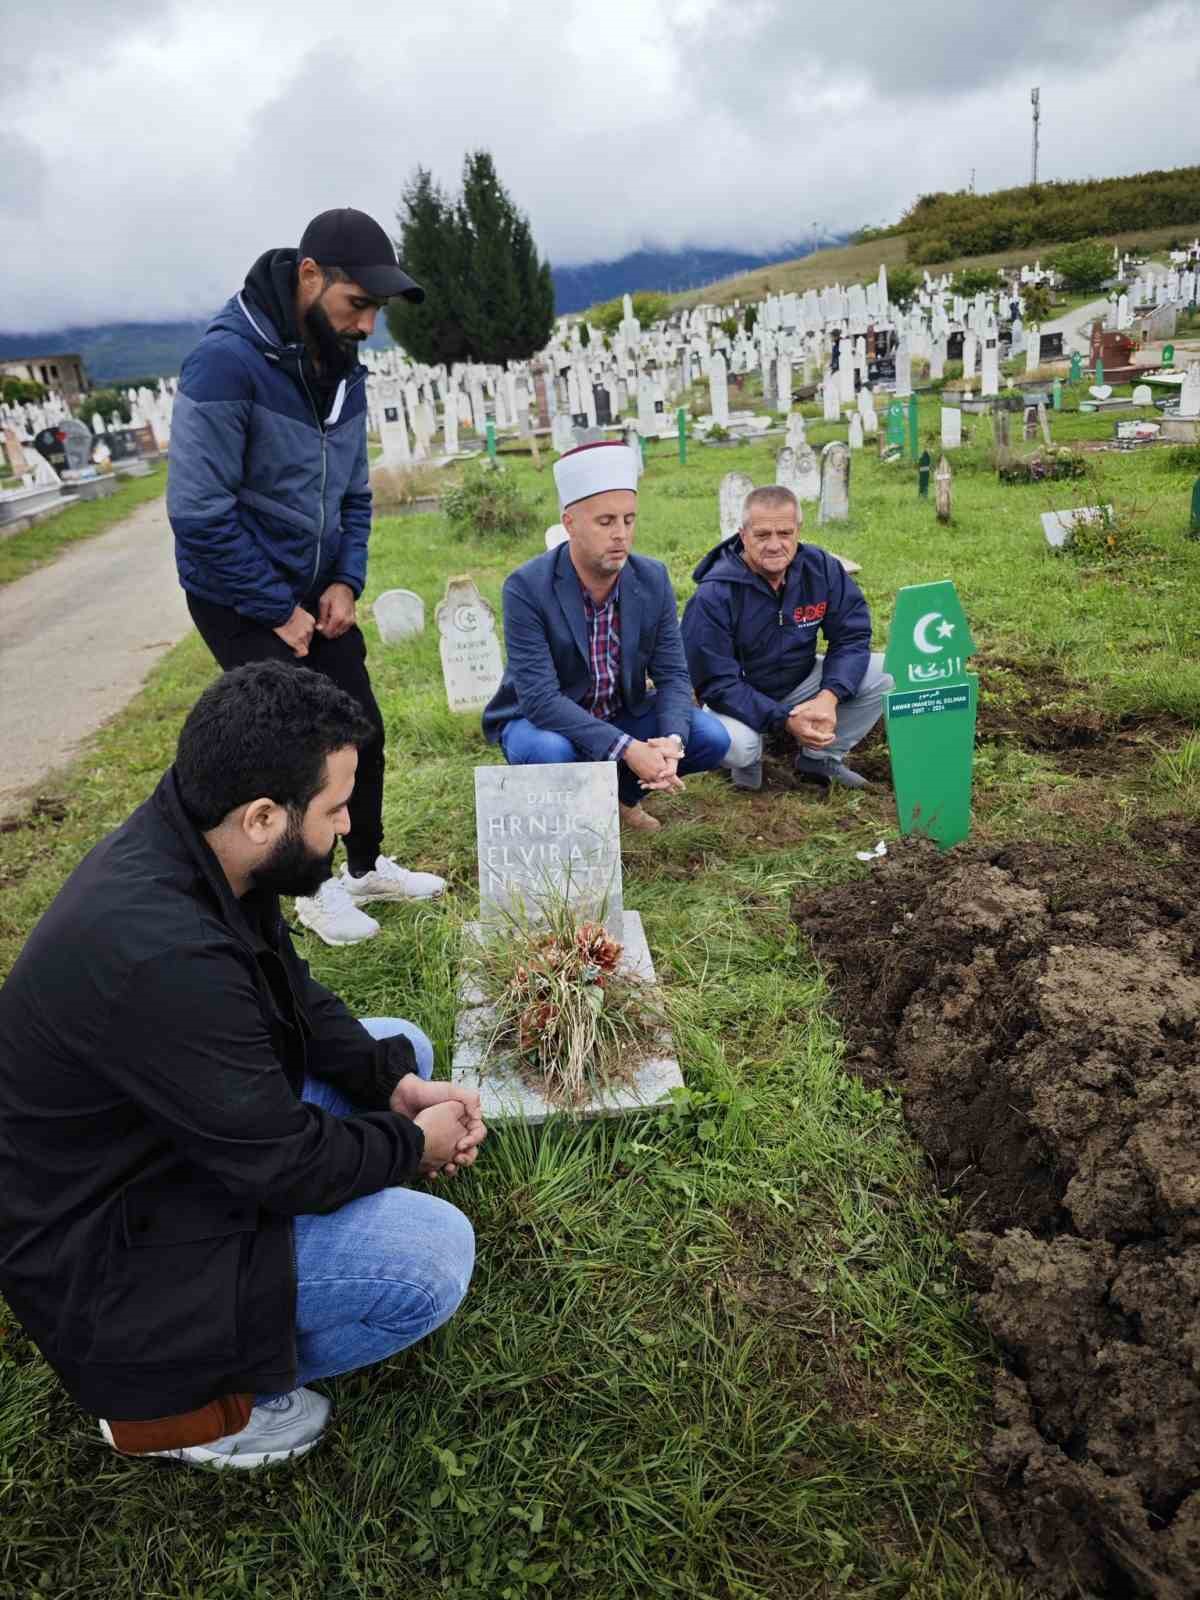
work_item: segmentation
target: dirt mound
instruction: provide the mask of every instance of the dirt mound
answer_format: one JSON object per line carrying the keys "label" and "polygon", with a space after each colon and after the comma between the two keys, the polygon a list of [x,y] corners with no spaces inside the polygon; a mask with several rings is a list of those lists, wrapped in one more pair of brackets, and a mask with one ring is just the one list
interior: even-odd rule
{"label": "dirt mound", "polygon": [[991,1543],[1012,1570],[1050,1594],[1183,1600],[1200,1592],[1200,876],[1191,834],[1165,831],[1154,853],[1171,859],[1163,870],[1111,852],[1087,855],[1041,844],[940,854],[913,840],[879,863],[853,894],[804,894],[793,909],[820,956],[834,967],[852,1071],[902,1087],[907,1120],[933,1161],[941,1185],[963,1199],[964,1247],[980,1313],[1005,1353],[979,1496]]}

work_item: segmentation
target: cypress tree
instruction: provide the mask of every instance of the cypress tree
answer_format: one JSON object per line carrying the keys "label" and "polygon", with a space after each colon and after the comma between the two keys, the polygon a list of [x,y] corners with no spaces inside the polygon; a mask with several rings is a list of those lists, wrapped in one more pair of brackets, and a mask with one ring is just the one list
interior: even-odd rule
{"label": "cypress tree", "polygon": [[489,152],[481,150],[469,153],[464,162],[462,191],[452,200],[433,181],[429,172],[418,166],[401,199],[399,251],[404,267],[426,291],[426,302],[416,307],[402,301],[389,303],[386,319],[393,336],[414,359],[432,363],[469,360],[500,363],[533,355],[547,343],[554,323],[554,292],[549,263],[540,261],[527,219],[516,208],[499,179]]}

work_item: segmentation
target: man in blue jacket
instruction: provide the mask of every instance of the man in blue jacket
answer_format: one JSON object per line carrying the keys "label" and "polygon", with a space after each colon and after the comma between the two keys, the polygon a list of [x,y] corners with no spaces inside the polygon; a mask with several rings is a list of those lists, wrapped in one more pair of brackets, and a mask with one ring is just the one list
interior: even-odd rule
{"label": "man in blue jacket", "polygon": [[718,767],[730,742],[718,719],[696,709],[681,642],[674,594],[663,563],[631,554],[637,514],[637,462],[634,450],[622,443],[588,444],[561,456],[554,469],[567,541],[519,568],[505,581],[502,600],[508,664],[501,685],[482,715],[488,742],[499,742],[509,764],[617,761],[620,811],[626,827],[654,831],[661,825],[641,804],[643,792],[682,790],[681,776]]}
{"label": "man in blue jacket", "polygon": [[[834,556],[816,546],[798,544],[799,508],[794,494],[786,488],[768,485],[747,496],[740,532],[708,553],[693,572],[698,586],[684,613],[682,632],[691,676],[705,708],[716,713],[732,741],[723,765],[731,769],[734,786],[752,791],[761,788],[763,740],[769,730],[784,728],[800,746],[793,763],[800,777],[827,786],[866,787],[866,779],[846,766],[843,759],[879,719],[883,694],[893,686],[880,654],[871,653],[871,621],[865,597]],[[822,658],[817,655],[817,632],[824,634],[828,646]]]}
{"label": "man in blue jacket", "polygon": [[251,268],[242,291],[229,300],[183,365],[171,430],[168,511],[175,535],[178,572],[193,621],[222,669],[271,658],[322,672],[357,701],[373,727],[373,737],[361,751],[343,872],[296,902],[297,917],[330,945],[352,944],[376,934],[380,926],[361,909],[367,902],[436,896],[446,888],[440,876],[407,871],[383,853],[384,726],[366,668],[366,645],[356,622],[356,601],[364,586],[371,518],[365,419],[365,368],[357,360],[358,345],[371,334],[379,308],[392,296],[421,300],[424,292],[402,270],[383,227],[361,212],[346,208],[320,214],[307,226],[298,250],[268,250]]}

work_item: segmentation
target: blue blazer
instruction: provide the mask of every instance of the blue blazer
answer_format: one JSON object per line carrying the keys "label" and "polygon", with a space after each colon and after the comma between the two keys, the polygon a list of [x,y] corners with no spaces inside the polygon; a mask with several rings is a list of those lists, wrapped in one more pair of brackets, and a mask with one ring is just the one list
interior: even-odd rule
{"label": "blue blazer", "polygon": [[[573,743],[585,759],[604,760],[615,738],[613,724],[594,717],[581,706],[591,689],[587,631],[582,589],[565,543],[525,563],[507,578],[502,591],[507,666],[501,685],[482,715],[483,730],[489,742],[496,743],[508,721],[525,717],[539,729],[560,733]],[[657,705],[659,735],[688,738],[694,699],[679,628],[675,598],[665,565],[651,558],[631,554],[620,578],[620,685],[623,710],[638,717]]]}

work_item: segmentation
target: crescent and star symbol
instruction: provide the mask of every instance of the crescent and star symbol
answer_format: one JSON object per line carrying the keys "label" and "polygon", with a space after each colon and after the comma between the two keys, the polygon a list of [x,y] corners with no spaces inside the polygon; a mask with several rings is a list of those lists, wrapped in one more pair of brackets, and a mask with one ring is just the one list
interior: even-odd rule
{"label": "crescent and star symbol", "polygon": [[928,632],[929,626],[940,618],[942,619],[936,631],[938,638],[944,641],[950,639],[954,632],[956,625],[945,620],[941,613],[936,611],[924,614],[916,624],[913,631],[913,640],[917,649],[926,654],[940,653],[945,647],[945,643],[939,644],[930,642]]}

